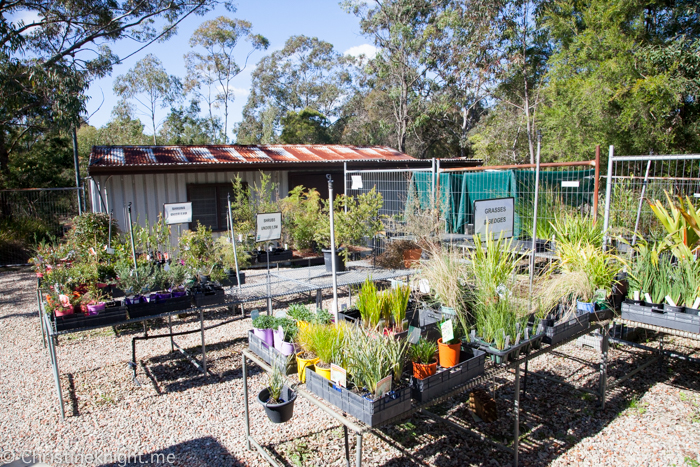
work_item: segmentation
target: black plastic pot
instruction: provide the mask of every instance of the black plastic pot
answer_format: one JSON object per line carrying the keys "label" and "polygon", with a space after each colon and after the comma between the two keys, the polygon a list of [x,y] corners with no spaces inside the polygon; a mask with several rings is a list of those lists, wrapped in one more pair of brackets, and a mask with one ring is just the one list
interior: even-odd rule
{"label": "black plastic pot", "polygon": [[323,249],[322,251],[324,255],[324,261],[326,272],[332,272],[332,266],[331,257],[334,256],[336,268],[336,272],[341,272],[346,270],[344,261],[340,254],[344,248],[340,248],[336,250],[336,254],[332,255],[330,249]]}
{"label": "black plastic pot", "polygon": [[700,315],[700,310],[686,306],[684,309],[685,314]]}
{"label": "black plastic pot", "polygon": [[276,423],[284,423],[288,421],[292,418],[293,414],[294,403],[297,396],[296,392],[292,390],[288,387],[284,386],[281,393],[281,397],[285,402],[278,404],[268,404],[267,401],[270,397],[269,388],[266,388],[261,391],[258,396],[258,400],[264,408],[267,415],[271,422]]}

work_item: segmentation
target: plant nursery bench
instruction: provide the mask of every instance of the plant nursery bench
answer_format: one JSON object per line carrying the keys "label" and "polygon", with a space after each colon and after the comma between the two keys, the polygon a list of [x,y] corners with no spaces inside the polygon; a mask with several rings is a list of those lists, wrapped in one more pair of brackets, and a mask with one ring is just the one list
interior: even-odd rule
{"label": "plant nursery bench", "polygon": [[[325,400],[320,399],[308,390],[309,378],[307,373],[307,384],[296,386],[297,395],[307,400],[343,425],[344,431],[346,465],[350,465],[348,429],[355,431],[356,441],[355,466],[360,467],[362,462],[362,438],[364,433],[372,432],[391,444],[397,444],[378,431],[378,427],[396,424],[417,413],[423,414],[428,417],[513,455],[513,465],[517,466],[520,432],[520,393],[526,389],[527,367],[529,361],[553,351],[560,347],[592,332],[608,326],[608,322],[598,322],[551,345],[545,345],[538,349],[529,351],[510,363],[498,365],[493,364],[482,373],[466,381],[459,382],[450,391],[423,403],[412,401],[409,409],[374,426],[370,426],[362,422],[349,419],[342,410]],[[470,430],[432,412],[427,409],[453,397],[461,395],[502,375],[514,373],[514,442],[510,445],[499,443],[480,433]],[[246,444],[249,450],[254,446],[270,465],[281,466],[252,436],[250,430],[247,380],[248,376],[248,360],[267,372],[272,372],[272,367],[251,349],[245,349],[242,353],[243,391],[245,412]],[[597,390],[578,388],[564,381],[554,380],[558,383],[569,385],[577,390],[597,395],[600,405],[604,407],[607,375],[607,360],[608,342],[607,333],[604,334],[600,361],[591,365],[599,367],[599,382]],[[521,388],[521,373],[523,365],[525,371]]]}

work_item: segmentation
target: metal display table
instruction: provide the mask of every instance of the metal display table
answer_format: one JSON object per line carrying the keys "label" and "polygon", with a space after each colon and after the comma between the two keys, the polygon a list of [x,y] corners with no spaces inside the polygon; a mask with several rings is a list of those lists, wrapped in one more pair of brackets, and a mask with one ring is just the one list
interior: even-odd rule
{"label": "metal display table", "polygon": [[[520,417],[521,368],[524,364],[523,384],[522,391],[526,390],[527,368],[529,361],[552,351],[596,330],[607,326],[607,323],[594,323],[590,327],[556,344],[545,346],[536,351],[527,354],[509,364],[491,366],[481,375],[452,389],[450,392],[422,404],[413,401],[411,409],[398,416],[384,422],[381,426],[396,424],[415,414],[420,413],[489,444],[513,455],[513,465],[518,466]],[[515,382],[513,407],[514,413],[514,434],[512,447],[492,440],[485,435],[468,429],[427,410],[431,406],[439,404],[509,372],[514,372]],[[357,441],[355,465],[360,467],[362,460],[362,435],[366,432],[379,433],[376,427],[370,427],[359,421],[351,422],[340,409],[323,400],[318,399],[302,386],[297,386],[297,394],[321,409],[326,414],[338,420],[344,427],[346,465],[350,465],[348,437],[348,429],[355,432]],[[248,376],[247,361],[251,361],[267,372],[271,372],[271,367],[249,349],[242,351],[243,393],[245,404],[246,442],[249,450],[252,444],[272,466],[282,467],[250,434],[247,380]],[[564,381],[555,380],[555,382],[569,385],[580,391],[588,392],[598,396],[600,406],[604,408],[607,386],[607,362],[608,344],[607,333],[604,335],[600,362],[595,364],[599,369],[599,383],[597,391],[576,387]],[[540,376],[535,373],[530,374],[535,377]]]}
{"label": "metal display table", "polygon": [[[267,300],[269,315],[272,311],[272,299],[284,296],[316,292],[316,305],[320,308],[323,290],[332,288],[332,274],[325,271],[325,265],[298,269],[262,271],[258,274],[248,276],[253,282],[240,286],[233,286],[229,288],[226,301],[218,304],[191,308],[126,320],[114,323],[57,331],[49,315],[44,309],[44,302],[41,291],[37,287],[37,299],[40,324],[44,346],[48,351],[53,372],[58,400],[58,406],[61,419],[65,418],[64,404],[60,382],[58,359],[56,350],[59,336],[79,332],[144,322],[148,320],[163,318],[168,320],[168,333],[149,336],[144,324],[144,336],[132,337],[132,359],[129,363],[133,370],[135,383],[139,384],[136,378],[136,341],[170,337],[172,351],[178,350],[198,369],[206,375],[206,354],[205,331],[238,320],[247,318],[242,305],[253,302]],[[374,281],[407,278],[412,274],[413,270],[391,270],[371,268],[365,261],[348,262],[349,270],[337,274],[338,287],[360,285],[368,278]],[[197,332],[201,333],[201,359],[199,363],[174,341],[174,337]],[[224,308],[232,309],[237,305],[241,305],[241,315],[209,327],[204,327],[204,313],[210,310]],[[199,329],[173,333],[172,324],[172,316],[193,312],[199,313]]]}

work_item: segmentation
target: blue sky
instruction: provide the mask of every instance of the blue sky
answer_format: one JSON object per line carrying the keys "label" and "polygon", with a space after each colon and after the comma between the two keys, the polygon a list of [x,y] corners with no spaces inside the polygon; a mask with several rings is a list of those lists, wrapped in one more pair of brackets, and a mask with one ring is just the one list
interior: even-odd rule
{"label": "blue sky", "polygon": [[[250,76],[257,62],[272,51],[281,49],[288,38],[294,35],[306,35],[330,42],[338,52],[356,55],[360,53],[368,54],[374,49],[369,39],[360,34],[359,19],[343,10],[336,0],[257,0],[239,3],[236,13],[231,13],[222,7],[204,16],[193,16],[185,19],[178,29],[178,34],[166,42],[153,44],[115,67],[111,75],[93,83],[88,92],[90,98],[87,105],[90,125],[101,127],[109,120],[112,109],[118,100],[112,91],[113,83],[116,77],[127,72],[139,60],[149,53],[156,55],[163,63],[169,74],[184,78],[186,73],[183,56],[189,49],[188,41],[192,33],[203,21],[222,15],[244,19],[252,23],[254,32],[264,35],[270,42],[269,50],[255,53],[250,58],[247,68],[234,80],[235,100],[230,111],[229,121],[240,122],[242,109],[246,102],[250,84]],[[123,40],[110,46],[118,56],[125,57],[142,46],[130,40]],[[147,118],[139,116],[146,125],[145,132],[151,134]],[[169,110],[163,109],[159,117],[163,119]],[[249,50],[241,48],[241,58]],[[232,126],[229,122],[229,138]]]}

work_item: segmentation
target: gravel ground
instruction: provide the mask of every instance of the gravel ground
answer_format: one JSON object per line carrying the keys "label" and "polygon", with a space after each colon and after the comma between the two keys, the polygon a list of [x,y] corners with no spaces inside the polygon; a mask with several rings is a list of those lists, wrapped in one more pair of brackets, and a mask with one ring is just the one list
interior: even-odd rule
{"label": "gravel ground", "polygon": [[[250,319],[232,322],[206,332],[209,375],[205,378],[180,353],[172,353],[168,338],[137,343],[137,386],[127,362],[131,359],[131,338],[142,334],[142,327],[119,328],[117,336],[111,329],[60,337],[58,354],[66,412],[66,421],[59,420],[56,395],[48,354],[42,346],[32,273],[4,272],[0,274],[0,376],[3,383],[0,399],[0,464],[18,456],[43,456],[49,465],[139,465],[143,463],[184,466],[213,466],[266,465],[260,455],[245,448],[240,351],[245,348]],[[597,409],[595,397],[539,376],[563,379],[579,388],[597,388],[597,368],[584,364],[599,360],[598,352],[571,344],[531,362],[526,395],[522,399],[520,465],[697,466],[700,461],[700,366],[674,360],[660,370],[655,364],[611,392],[604,410]],[[364,436],[363,466],[417,466],[512,465],[511,456],[449,426],[421,415]],[[314,466],[345,465],[341,426],[301,398],[297,400],[293,422],[278,426],[271,424],[254,398],[264,386],[265,377],[253,366],[249,383],[252,435],[288,465]],[[431,411],[496,440],[512,441],[513,374],[505,374],[483,386],[496,396],[500,418],[492,424],[477,420],[459,399],[434,407]],[[644,360],[650,353],[628,348],[611,348],[611,381]],[[665,346],[700,358],[699,342],[667,337]],[[197,353],[201,339],[197,333],[175,338],[182,347]],[[198,328],[197,315],[174,319],[178,331]],[[231,318],[227,310],[205,315],[207,326]],[[165,322],[149,322],[151,334],[167,330]],[[640,336],[656,347],[654,334]],[[126,462],[125,456],[142,456]]]}

